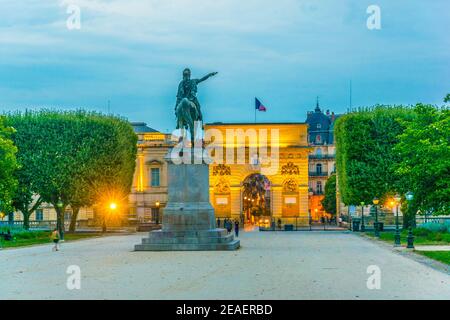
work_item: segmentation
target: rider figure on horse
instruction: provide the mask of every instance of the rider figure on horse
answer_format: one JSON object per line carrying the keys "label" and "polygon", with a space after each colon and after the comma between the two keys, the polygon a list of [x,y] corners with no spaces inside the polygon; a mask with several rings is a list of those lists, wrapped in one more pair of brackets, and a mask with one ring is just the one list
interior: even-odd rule
{"label": "rider figure on horse", "polygon": [[176,110],[181,101],[185,98],[194,104],[198,115],[198,119],[192,119],[195,121],[203,121],[202,115],[199,102],[196,96],[197,94],[197,85],[200,83],[217,74],[217,72],[214,72],[207,75],[200,79],[191,79],[191,72],[189,68],[186,68],[183,72],[183,79],[180,83],[178,88],[177,99],[175,109]]}

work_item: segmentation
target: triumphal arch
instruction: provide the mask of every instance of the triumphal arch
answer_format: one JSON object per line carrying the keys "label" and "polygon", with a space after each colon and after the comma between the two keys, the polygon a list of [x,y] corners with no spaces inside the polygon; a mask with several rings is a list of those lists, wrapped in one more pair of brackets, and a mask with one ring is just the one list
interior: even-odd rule
{"label": "triumphal arch", "polygon": [[254,222],[262,217],[266,219],[270,217],[275,221],[282,219],[284,224],[290,221],[299,224],[309,224],[308,199],[308,157],[309,149],[307,139],[307,125],[303,123],[213,123],[205,125],[205,140],[209,148],[211,143],[215,144],[210,152],[214,161],[210,166],[210,198],[218,218],[229,218],[249,222]]}

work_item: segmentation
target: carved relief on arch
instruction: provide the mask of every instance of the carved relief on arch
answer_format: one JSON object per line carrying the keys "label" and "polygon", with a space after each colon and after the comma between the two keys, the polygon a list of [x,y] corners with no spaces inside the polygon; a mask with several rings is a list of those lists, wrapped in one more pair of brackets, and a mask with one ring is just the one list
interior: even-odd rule
{"label": "carved relief on arch", "polygon": [[288,164],[282,166],[281,173],[283,175],[299,175],[300,173],[299,166],[295,165],[291,162],[286,163]]}
{"label": "carved relief on arch", "polygon": [[231,174],[231,167],[223,164],[219,164],[219,165],[213,167],[213,171],[212,175],[215,176],[230,176]]}
{"label": "carved relief on arch", "polygon": [[295,179],[288,179],[283,182],[283,192],[286,193],[294,193],[298,192],[298,184]]}
{"label": "carved relief on arch", "polygon": [[216,194],[229,194],[230,192],[230,184],[227,178],[222,177],[218,179],[216,184],[214,190]]}

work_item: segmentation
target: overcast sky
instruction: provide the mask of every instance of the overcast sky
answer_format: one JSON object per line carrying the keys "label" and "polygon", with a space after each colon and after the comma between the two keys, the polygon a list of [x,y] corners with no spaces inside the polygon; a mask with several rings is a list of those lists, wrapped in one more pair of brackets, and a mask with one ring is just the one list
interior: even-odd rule
{"label": "overcast sky", "polygon": [[[446,0],[308,0],[99,0],[0,0],[0,110],[51,107],[66,109],[83,108],[106,112],[109,99],[112,111],[134,121],[145,121],[150,126],[164,131],[173,129],[175,94],[184,67],[190,66],[194,77],[200,77],[211,71],[218,71],[219,75],[199,85],[199,97],[206,121],[241,122],[254,121],[254,96],[258,97],[268,108],[268,113],[258,113],[258,121],[305,121],[306,111],[314,109],[316,96],[320,97],[321,105],[338,113],[346,111],[349,104],[349,81],[353,81],[353,106],[368,106],[376,104],[412,104],[418,102],[441,104],[444,96],[450,92],[450,2]],[[369,30],[366,25],[367,7],[376,3],[381,9],[381,30]],[[81,10],[81,30],[69,30],[66,25],[69,4],[77,4]]]}

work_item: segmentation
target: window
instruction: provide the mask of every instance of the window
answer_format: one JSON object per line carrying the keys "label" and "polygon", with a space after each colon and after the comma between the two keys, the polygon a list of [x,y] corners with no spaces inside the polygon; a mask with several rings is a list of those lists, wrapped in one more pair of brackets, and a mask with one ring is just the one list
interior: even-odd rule
{"label": "window", "polygon": [[317,164],[316,167],[316,173],[321,174],[322,172],[322,164]]}
{"label": "window", "polygon": [[35,220],[38,221],[43,221],[43,209],[36,209],[35,214]]}
{"label": "window", "polygon": [[158,168],[151,168],[151,187],[159,187],[160,185],[160,169]]}
{"label": "window", "polygon": [[66,220],[70,220],[71,218],[71,212],[70,211],[66,211],[64,214],[64,219]]}
{"label": "window", "polygon": [[317,124],[317,129],[321,129],[322,125],[321,127],[321,124]]}
{"label": "window", "polygon": [[317,194],[322,194],[322,182],[320,181],[318,181],[316,185],[316,188]]}

